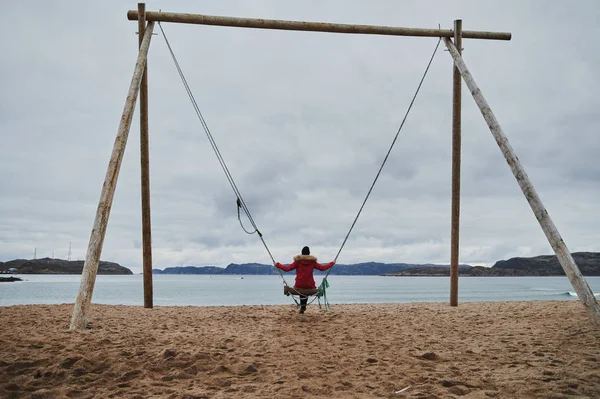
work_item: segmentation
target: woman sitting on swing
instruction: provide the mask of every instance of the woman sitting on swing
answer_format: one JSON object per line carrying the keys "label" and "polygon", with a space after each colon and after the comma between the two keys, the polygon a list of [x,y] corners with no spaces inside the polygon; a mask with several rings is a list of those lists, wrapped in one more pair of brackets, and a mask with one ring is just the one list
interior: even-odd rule
{"label": "woman sitting on swing", "polygon": [[[322,265],[317,262],[317,258],[310,255],[310,250],[306,245],[302,250],[302,254],[294,257],[294,262],[287,266],[275,261],[274,266],[286,272],[296,269],[296,275],[294,288],[303,289],[315,289],[316,287],[313,275],[313,270],[316,269],[324,271],[332,267],[335,263],[335,261]],[[301,314],[305,312],[308,298],[308,296],[300,295],[301,306],[300,311]]]}

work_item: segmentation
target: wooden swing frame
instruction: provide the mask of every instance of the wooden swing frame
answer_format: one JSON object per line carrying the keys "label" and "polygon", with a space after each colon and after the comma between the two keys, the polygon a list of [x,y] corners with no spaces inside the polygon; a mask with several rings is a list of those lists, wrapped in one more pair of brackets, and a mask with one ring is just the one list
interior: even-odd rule
{"label": "wooden swing frame", "polygon": [[460,215],[461,116],[461,77],[466,83],[526,198],[566,274],[594,323],[600,324],[600,307],[534,188],[502,130],[492,111],[472,77],[461,56],[463,39],[510,40],[512,34],[505,32],[462,31],[462,20],[454,20],[454,30],[410,28],[366,25],[332,24],[333,23],[257,19],[161,12],[145,12],[145,3],[138,3],[138,9],[127,11],[127,19],[138,21],[139,51],[136,63],[103,186],[85,259],[80,288],[77,295],[69,329],[85,328],[88,324],[88,314],[114,194],[135,107],[139,92],[140,106],[141,179],[143,258],[144,307],[153,308],[152,266],[148,134],[148,91],[147,56],[155,22],[166,22],[264,29],[359,34],[428,37],[442,37],[453,59],[452,157],[452,187],[450,287],[450,306],[458,306],[459,219]]}

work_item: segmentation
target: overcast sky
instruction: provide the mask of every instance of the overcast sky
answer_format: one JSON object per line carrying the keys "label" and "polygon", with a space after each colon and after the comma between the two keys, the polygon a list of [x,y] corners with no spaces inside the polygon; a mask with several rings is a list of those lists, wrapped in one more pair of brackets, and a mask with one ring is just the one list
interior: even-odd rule
{"label": "overcast sky", "polygon": [[[212,133],[269,247],[278,261],[287,262],[306,244],[322,262],[334,257],[399,126],[437,39],[257,30],[164,23],[165,30]],[[137,56],[137,22],[126,20],[126,10],[137,8],[137,2],[22,2],[2,0],[0,18],[0,149],[0,261],[22,258],[53,256],[66,259],[72,241],[72,259],[84,259],[102,185]],[[451,28],[454,19],[462,18],[464,30],[512,31],[512,41],[464,40],[464,58],[571,251],[600,251],[598,205],[600,168],[600,4],[596,1],[302,1],[149,1],[146,9],[231,16],[433,28]],[[149,59],[151,191],[154,267],[271,262],[257,235],[247,236],[238,225],[234,196],[190,104],[161,35],[152,38]],[[378,183],[338,261],[344,263],[367,262],[450,263],[452,60],[442,44],[419,96]],[[553,253],[468,90],[463,86],[463,141],[460,263],[491,264],[500,259]],[[139,145],[139,114],[136,109],[101,258],[142,271]]]}

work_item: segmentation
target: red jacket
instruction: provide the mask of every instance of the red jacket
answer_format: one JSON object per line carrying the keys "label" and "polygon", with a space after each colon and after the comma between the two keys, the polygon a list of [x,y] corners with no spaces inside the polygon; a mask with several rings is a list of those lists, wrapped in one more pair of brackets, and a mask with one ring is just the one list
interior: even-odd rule
{"label": "red jacket", "polygon": [[288,266],[286,266],[278,262],[274,265],[282,270],[287,272],[296,269],[295,288],[316,288],[313,276],[313,271],[315,268],[319,270],[324,271],[332,267],[336,262],[331,262],[324,265],[319,264],[316,257],[309,255],[298,255],[294,257],[294,262]]}

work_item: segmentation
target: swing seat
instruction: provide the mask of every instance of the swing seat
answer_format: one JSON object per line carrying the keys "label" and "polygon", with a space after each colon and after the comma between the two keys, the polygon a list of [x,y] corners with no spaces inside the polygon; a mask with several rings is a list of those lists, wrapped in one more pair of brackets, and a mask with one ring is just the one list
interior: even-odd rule
{"label": "swing seat", "polygon": [[319,291],[318,288],[311,289],[303,288],[295,288],[285,285],[284,288],[284,294],[288,296],[290,295],[305,296],[312,296],[318,294]]}

